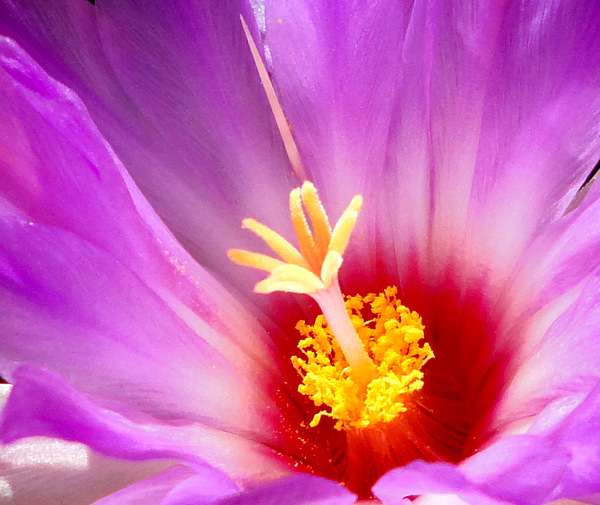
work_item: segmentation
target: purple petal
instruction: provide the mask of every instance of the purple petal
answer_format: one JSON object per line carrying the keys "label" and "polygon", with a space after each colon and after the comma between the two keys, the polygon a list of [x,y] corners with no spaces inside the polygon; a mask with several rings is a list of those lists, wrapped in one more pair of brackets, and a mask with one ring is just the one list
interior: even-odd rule
{"label": "purple petal", "polygon": [[302,154],[330,208],[341,211],[352,196],[361,191],[371,192],[385,169],[389,130],[394,109],[394,92],[402,62],[401,51],[407,22],[405,9],[391,2],[344,2],[310,1],[282,2],[267,0],[265,4],[266,24],[265,44],[268,48],[274,80],[279,89],[282,104]]}
{"label": "purple petal", "polygon": [[[580,392],[587,393],[599,380],[600,355],[597,344],[600,315],[598,300],[600,285],[598,258],[600,254],[600,237],[597,230],[597,224],[600,217],[600,188],[594,186],[581,206],[547,228],[526,252],[521,269],[514,282],[511,299],[512,308],[505,314],[506,337],[505,345],[510,347],[514,356],[514,371],[509,378],[505,398],[498,404],[496,419],[498,426],[507,421],[530,418],[551,401]],[[519,327],[513,321],[526,320],[528,325]]]}
{"label": "purple petal", "polygon": [[[5,313],[1,323],[3,353],[0,359],[4,375],[12,380],[12,370],[22,362],[53,368],[66,376],[83,391],[102,396],[109,402],[129,404],[157,418],[178,419],[201,419],[213,425],[223,427],[232,422],[238,424],[237,430],[266,431],[263,415],[257,413],[274,404],[265,390],[269,380],[267,369],[259,384],[255,375],[262,369],[246,359],[229,362],[205,341],[222,339],[227,334],[218,334],[219,327],[211,327],[210,316],[178,314],[132,273],[104,251],[96,248],[66,232],[46,227],[4,221],[0,227],[3,256],[17,276],[17,280],[4,279],[1,293]],[[249,416],[233,416],[240,409]],[[248,367],[244,373],[239,367],[244,365]]]}
{"label": "purple petal", "polygon": [[279,476],[286,467],[282,457],[264,446],[244,437],[234,435],[197,423],[162,423],[130,408],[126,416],[112,411],[81,394],[61,377],[42,368],[21,367],[15,375],[15,384],[0,418],[0,439],[7,443],[26,437],[43,435],[82,443],[107,456],[135,461],[163,459],[181,461],[201,469],[208,464],[218,466],[233,478],[256,479]]}
{"label": "purple petal", "polygon": [[544,407],[553,401],[586,393],[600,381],[600,351],[597,344],[599,334],[600,316],[600,306],[598,302],[598,293],[600,289],[600,278],[596,272],[593,277],[584,280],[576,292],[569,293],[553,302],[532,319],[531,327],[521,338],[519,351],[515,350],[514,371],[508,379],[504,398],[498,402],[495,422],[496,426],[529,418],[531,422]]}
{"label": "purple petal", "polygon": [[[0,465],[2,472],[0,479],[0,503],[9,503],[13,505],[61,505],[67,503],[71,505],[86,505],[109,493],[161,471],[165,468],[165,463],[157,461],[138,463],[122,461],[103,457],[83,445],[42,437],[32,437],[7,445],[3,445],[0,451]],[[2,393],[8,394],[11,386],[3,384]]]}
{"label": "purple petal", "polygon": [[566,448],[557,446],[550,440],[534,436],[519,435],[506,437],[502,439],[468,459],[461,465],[461,469],[471,482],[490,495],[515,504],[524,504],[545,503],[561,480],[571,456]]}
{"label": "purple petal", "polygon": [[598,48],[600,44],[597,5],[590,8],[564,1],[530,3],[526,6],[508,3],[480,4],[476,10],[464,3],[432,2],[428,8],[428,28],[433,30],[436,50],[426,53],[431,89],[429,99],[430,107],[432,158],[435,164],[433,232],[440,235],[434,238],[433,249],[438,251],[446,240],[452,239],[451,247],[458,246],[462,223],[466,223],[466,241],[475,259],[484,257],[486,264],[499,269],[510,268],[527,242],[546,221],[561,214],[565,210],[578,187],[596,162],[599,148],[597,112],[600,108],[600,102],[592,84],[599,78]]}
{"label": "purple petal", "polygon": [[[189,255],[174,239],[139,192],[123,167],[96,128],[83,105],[71,91],[45,75],[39,66],[11,41],[0,38],[0,64],[5,74],[0,83],[5,96],[0,111],[3,138],[10,139],[2,152],[1,195],[8,200],[0,208],[22,219],[65,229],[110,252],[121,262],[128,265],[150,284],[159,284],[158,289],[176,288],[178,298],[187,305],[201,305],[198,300],[198,283],[214,297],[226,296],[214,279],[195,264]],[[223,301],[221,310],[230,303],[235,304],[230,297]]]}
{"label": "purple petal", "polygon": [[[272,426],[265,430],[265,410],[274,406],[265,389],[278,365],[268,347],[270,338],[252,317],[205,271],[201,269],[175,240],[146,203],[96,129],[79,101],[65,88],[47,77],[15,44],[3,39],[0,43],[0,63],[4,71],[0,80],[7,98],[0,103],[1,128],[7,147],[1,151],[0,200],[5,213],[0,223],[0,296],[2,300],[2,374],[8,378],[16,365],[25,362],[54,368],[84,391],[93,392],[120,403],[128,403],[156,417],[202,419],[220,426],[233,422],[249,423],[232,429],[273,433]],[[241,409],[249,414],[243,417],[231,415]],[[236,407],[236,399],[245,403]],[[252,412],[262,411],[256,418]]]}
{"label": "purple petal", "polygon": [[[568,499],[589,503],[597,503],[600,496],[600,388],[596,380],[596,385],[588,394],[577,391],[575,386],[573,392],[562,391],[562,397],[551,403],[535,417],[533,424],[528,430],[533,439],[541,440],[552,448],[553,454],[548,455],[548,461],[559,462],[561,455],[566,455],[564,467],[554,488],[546,500]],[[517,451],[509,451],[503,454],[494,448],[502,442],[467,460],[460,466],[473,478],[488,482],[497,487],[502,487],[503,483],[489,477],[497,472],[502,460],[511,461]],[[531,467],[528,474],[539,474],[546,471],[548,463],[530,461]],[[524,437],[518,436],[508,438],[517,441]],[[546,488],[553,482],[544,482]],[[479,458],[484,455],[483,464]]]}
{"label": "purple petal", "polygon": [[403,505],[410,505],[413,503],[416,505],[471,505],[466,502],[460,498],[456,495],[452,494],[446,494],[444,495],[422,495],[414,500],[405,499]]}
{"label": "purple petal", "polygon": [[[384,3],[266,2],[266,42],[272,56],[272,71],[301,150],[317,168],[315,176],[332,203],[342,204],[347,195],[365,188],[367,207],[374,207],[368,224],[358,224],[363,256],[369,256],[362,269],[397,255],[400,269],[408,271],[410,255],[417,251],[420,264],[433,283],[454,257],[461,257],[468,278],[486,266],[504,278],[514,266],[523,248],[544,222],[561,214],[597,159],[600,101],[594,84],[600,76],[598,13],[591,7],[567,2],[537,2],[532,4],[443,2],[408,2],[403,7]],[[398,270],[392,259],[383,269]]]}
{"label": "purple petal", "polygon": [[239,489],[232,481],[216,470],[211,468],[204,468],[196,474],[173,488],[161,503],[161,505],[200,505],[214,503],[224,497],[235,494]]}
{"label": "purple petal", "polygon": [[225,251],[235,245],[254,244],[240,228],[241,218],[252,216],[289,232],[287,199],[290,188],[299,184],[292,173],[245,39],[239,17],[241,13],[254,26],[248,3],[243,1],[190,3],[182,0],[166,5],[162,2],[145,3],[143,10],[133,1],[108,1],[92,5],[62,1],[43,6],[34,1],[15,4],[5,0],[0,5],[0,29],[15,39],[56,78],[70,87],[82,98],[96,123],[154,207],[191,251],[206,265],[232,280],[246,271],[231,271]]}
{"label": "purple petal", "polygon": [[426,463],[422,461],[417,461],[391,471],[384,475],[373,488],[374,495],[386,505],[405,505],[405,498],[416,494],[435,495],[455,494],[471,505],[500,505],[501,501],[485,495],[466,479],[455,466],[443,463]]}
{"label": "purple petal", "polygon": [[204,502],[199,500],[195,502],[199,505],[211,502],[235,490],[231,483],[227,483],[219,473],[213,469],[205,469],[201,471],[193,471],[183,466],[175,466],[162,473],[133,485],[94,503],[94,505],[161,505],[174,504],[173,497],[180,495],[182,489],[188,487],[190,482],[201,483],[206,496],[212,498]]}
{"label": "purple petal", "polygon": [[246,492],[223,499],[218,502],[219,505],[249,505],[259,503],[263,505],[278,505],[282,503],[289,505],[350,505],[354,503],[357,496],[350,492],[340,484],[323,478],[305,474],[296,474],[261,486]]}
{"label": "purple petal", "polygon": [[600,493],[599,474],[600,420],[600,386],[582,399],[564,398],[547,407],[538,417],[528,434],[504,437],[464,461],[458,467],[442,463],[414,462],[404,467],[393,470],[380,479],[373,489],[374,493],[387,505],[399,503],[403,497],[419,494],[455,494],[466,502],[473,504],[513,503],[526,505],[553,501],[559,499],[587,500],[594,504],[594,497]]}
{"label": "purple petal", "polygon": [[[430,171],[431,221],[424,226],[431,252],[430,275],[445,267],[446,259],[459,255],[469,277],[482,268],[495,270],[500,282],[509,274],[524,247],[544,223],[562,213],[580,184],[596,162],[599,149],[597,112],[600,108],[600,101],[592,83],[600,78],[598,60],[600,40],[598,26],[599,13],[572,2],[537,2],[528,4],[492,3],[438,2],[414,3],[413,16],[415,32],[407,36],[404,50],[417,64],[404,67],[403,78],[409,81],[401,90],[398,117],[417,100],[425,107],[420,122],[408,121],[402,123],[403,145],[410,146],[409,139],[416,134],[423,139],[416,145],[428,145],[428,156],[420,167],[398,160],[399,181],[406,170]],[[408,202],[398,202],[402,209],[415,203],[409,195]]]}
{"label": "purple petal", "polygon": [[583,203],[556,222],[546,228],[540,236],[526,252],[523,264],[523,269],[530,269],[530,275],[538,279],[544,279],[543,288],[538,295],[536,302],[540,305],[547,303],[563,295],[573,289],[583,280],[592,275],[600,264],[598,260],[600,247],[600,235],[596,225],[600,216],[600,187],[596,184],[592,184]]}
{"label": "purple petal", "polygon": [[[347,291],[366,289],[353,284],[368,271],[369,290],[383,271],[398,271],[391,228],[397,224],[401,228],[399,236],[407,237],[407,228],[414,226],[413,214],[422,214],[425,208],[419,196],[423,188],[409,180],[397,184],[389,170],[390,145],[389,140],[396,111],[396,90],[403,61],[402,46],[410,9],[393,2],[345,2],[309,1],[283,2],[267,0],[265,4],[266,21],[264,42],[270,56],[270,68],[285,112],[300,150],[330,214],[336,218],[354,194],[362,193],[365,198],[365,208],[357,224],[342,273],[344,287]],[[391,193],[418,200],[408,213],[400,213],[396,208],[387,206],[387,198]],[[422,173],[414,170],[413,175],[422,181]]]}
{"label": "purple petal", "polygon": [[[567,470],[554,494],[555,499],[563,498],[578,499],[595,495],[600,497],[600,385],[597,385],[571,412],[564,402],[551,412],[542,413],[530,432],[537,433],[546,433],[553,442],[557,450],[569,450],[571,458]],[[564,418],[554,426],[553,425],[560,416]]]}
{"label": "purple petal", "polygon": [[529,505],[545,503],[562,476],[568,459],[567,455],[557,451],[553,444],[539,437],[516,436],[506,438],[474,457],[468,469],[464,470],[446,463],[428,463],[417,461],[389,472],[378,481],[373,488],[374,494],[386,505],[401,503],[404,497],[422,494],[455,494],[472,505],[488,505],[506,503]]}
{"label": "purple petal", "polygon": [[[170,492],[160,501],[160,505],[203,505],[207,504],[230,505],[243,505],[247,504],[276,505],[283,503],[291,505],[349,505],[355,502],[356,496],[337,483],[326,479],[305,474],[297,474],[256,487],[248,491],[237,493],[232,485],[212,472],[204,471],[173,486]],[[126,491],[104,501],[100,501],[97,505],[110,505],[124,502],[117,500],[123,497],[130,498]],[[163,482],[155,477],[129,488],[138,492],[143,492],[144,484],[149,481],[152,485]]]}

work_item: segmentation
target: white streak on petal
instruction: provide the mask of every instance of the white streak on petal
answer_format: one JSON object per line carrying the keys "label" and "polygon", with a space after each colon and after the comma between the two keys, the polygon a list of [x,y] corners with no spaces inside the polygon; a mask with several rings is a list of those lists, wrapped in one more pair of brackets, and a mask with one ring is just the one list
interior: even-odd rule
{"label": "white streak on petal", "polygon": [[75,470],[83,470],[87,468],[89,464],[89,451],[84,445],[72,444],[57,440],[48,440],[44,444],[39,446],[35,452],[24,450],[24,447],[29,447],[29,444],[19,443],[14,443],[6,446],[0,460],[10,460],[12,464],[17,465],[21,468],[35,468],[43,465],[52,466],[56,469]]}

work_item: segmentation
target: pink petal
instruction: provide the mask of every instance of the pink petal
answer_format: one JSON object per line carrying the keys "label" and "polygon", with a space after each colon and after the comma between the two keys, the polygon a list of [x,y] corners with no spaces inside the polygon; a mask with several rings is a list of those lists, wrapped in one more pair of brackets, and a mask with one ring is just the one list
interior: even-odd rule
{"label": "pink petal", "polygon": [[[0,222],[0,296],[2,300],[2,374],[8,378],[19,363],[30,363],[54,368],[80,388],[119,405],[128,404],[158,418],[197,419],[239,431],[261,432],[268,438],[274,436],[271,422],[277,410],[267,391],[278,373],[270,338],[251,315],[188,255],[153,212],[99,133],[74,94],[44,74],[12,41],[0,40],[0,79],[5,99],[0,104],[0,130],[2,134],[0,202],[3,218]],[[232,415],[241,409],[249,414],[243,417]]]}
{"label": "pink petal", "polygon": [[161,422],[131,408],[123,415],[106,408],[99,397],[86,397],[58,375],[41,368],[21,367],[15,374],[15,385],[3,411],[0,421],[0,439],[7,443],[26,437],[42,435],[83,443],[98,452],[107,456],[135,461],[154,460],[177,460],[201,469],[208,465],[216,466],[232,478],[253,481],[275,477],[285,472],[286,462],[279,454],[263,445],[244,437],[209,427],[198,422]]}
{"label": "pink petal", "polygon": [[193,4],[182,0],[167,6],[162,2],[146,3],[142,10],[135,2],[117,1],[100,2],[94,7],[86,3],[58,2],[43,6],[35,2],[16,5],[9,1],[0,6],[0,26],[41,63],[52,76],[65,83],[79,95],[96,123],[153,206],[197,258],[232,281],[247,271],[232,272],[225,254],[228,248],[254,244],[240,227],[241,218],[252,216],[280,229],[289,231],[287,200],[289,190],[300,181],[293,175],[244,36],[239,16],[243,14],[257,36],[249,4],[241,0],[224,4],[218,0]]}
{"label": "pink petal", "polygon": [[534,416],[548,403],[562,397],[588,391],[598,382],[600,357],[597,343],[600,314],[598,307],[598,294],[600,287],[599,269],[600,241],[597,226],[600,215],[600,188],[594,186],[581,206],[546,228],[525,254],[509,296],[509,311],[504,315],[502,345],[511,349],[514,356],[513,365],[505,395],[497,408],[496,421],[497,425]]}
{"label": "pink petal", "polygon": [[264,41],[270,57],[269,62],[282,104],[301,152],[332,213],[340,212],[356,192],[366,192],[367,204],[374,188],[380,189],[379,179],[385,175],[389,131],[395,106],[394,93],[402,63],[401,54],[408,9],[390,2],[342,2],[310,1],[282,2],[267,0],[265,4],[266,24]]}
{"label": "pink petal", "polygon": [[535,423],[525,435],[504,436],[456,466],[440,463],[427,463],[418,461],[389,472],[380,479],[373,489],[375,495],[387,505],[398,503],[406,496],[421,494],[444,495],[453,494],[472,505],[485,505],[508,503],[527,505],[547,503],[558,499],[591,500],[600,493],[600,485],[597,479],[600,441],[600,387],[595,387],[592,392],[575,402],[571,399],[564,398],[549,407],[539,415]]}
{"label": "pink petal", "polygon": [[181,496],[182,490],[189,486],[191,481],[202,486],[207,501],[200,501],[201,494],[196,497],[196,504],[209,503],[224,495],[234,492],[235,488],[229,484],[214,470],[207,469],[201,472],[197,472],[183,466],[176,466],[150,478],[133,485],[94,503],[94,505],[164,505],[177,503],[177,499]]}
{"label": "pink petal", "polygon": [[288,505],[352,505],[356,499],[356,495],[352,494],[340,484],[323,478],[305,474],[297,474],[260,486],[249,491],[219,500],[218,505],[250,505],[259,503],[263,505],[278,505],[284,503]]}
{"label": "pink petal", "polygon": [[[74,505],[86,505],[105,495],[163,470],[166,463],[157,461],[139,463],[127,462],[104,457],[79,444],[43,437],[32,437],[4,446],[0,450],[0,465],[2,469],[2,476],[0,480],[0,503],[15,505],[60,505],[67,503]],[[2,391],[8,393],[12,386],[4,385]]]}
{"label": "pink petal", "polygon": [[600,495],[600,484],[598,477],[600,470],[600,386],[596,385],[591,392],[573,406],[562,400],[551,406],[538,417],[530,432],[547,436],[553,443],[556,450],[566,450],[571,455],[567,470],[554,494],[554,498],[587,499],[594,496],[596,504]]}
{"label": "pink petal", "polygon": [[458,467],[444,463],[428,463],[417,461],[391,471],[382,477],[373,488],[375,495],[386,505],[401,503],[404,497],[423,494],[455,494],[471,505],[489,505],[507,503],[530,505],[545,503],[554,488],[560,481],[567,459],[566,455],[556,454],[556,450],[551,443],[534,437],[508,437],[489,449],[476,456],[477,464],[473,463],[475,470],[462,472]]}

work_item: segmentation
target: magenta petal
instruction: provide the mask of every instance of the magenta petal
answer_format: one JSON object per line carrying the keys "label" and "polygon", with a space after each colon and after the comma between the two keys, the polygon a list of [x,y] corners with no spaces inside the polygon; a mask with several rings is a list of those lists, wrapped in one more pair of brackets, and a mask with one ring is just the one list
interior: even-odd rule
{"label": "magenta petal", "polygon": [[198,465],[202,465],[203,461],[198,455],[194,455],[191,449],[186,450],[178,438],[169,439],[165,436],[169,430],[164,426],[165,430],[161,432],[158,422],[153,430],[115,413],[101,408],[93,403],[75,390],[59,376],[46,370],[27,367],[21,367],[15,374],[15,384],[2,413],[0,427],[1,440],[6,444],[27,436],[48,436],[82,443],[103,454],[117,458],[134,460],[157,459],[186,459]]}
{"label": "magenta petal", "polygon": [[[560,216],[597,160],[598,145],[598,115],[600,100],[595,85],[600,77],[600,54],[599,5],[582,5],[568,1],[519,3],[502,2],[476,3],[434,1],[414,3],[416,36],[407,38],[404,51],[417,56],[417,68],[407,67],[404,75],[412,81],[412,71],[422,92],[430,155],[422,170],[431,169],[432,209],[431,247],[439,261],[445,253],[462,254],[464,244],[475,262],[484,258],[486,266],[510,271],[523,247],[547,220]],[[406,128],[418,129],[418,124],[408,121]]]}
{"label": "magenta petal", "polygon": [[251,215],[281,229],[287,229],[287,193],[299,180],[292,174],[245,39],[239,17],[243,13],[258,39],[250,5],[242,0],[223,3],[217,0],[192,3],[182,0],[166,4],[160,1],[146,2],[142,10],[135,1],[99,1],[96,6],[64,0],[43,6],[36,2],[0,2],[0,28],[26,49],[54,77],[72,88],[81,98],[98,126],[154,207],[198,259],[202,258],[204,264],[233,280],[225,253],[232,244],[251,244],[239,225],[241,219]]}
{"label": "magenta petal", "polygon": [[194,475],[179,484],[172,489],[161,503],[161,505],[201,505],[213,503],[224,497],[235,494],[239,488],[228,478],[213,468],[206,467],[200,470]]}
{"label": "magenta petal", "polygon": [[600,77],[599,7],[566,1],[529,3],[440,1],[395,3],[377,2],[282,2],[266,0],[265,43],[272,57],[270,68],[299,145],[331,207],[341,206],[352,192],[364,191],[368,206],[358,230],[360,256],[369,258],[356,271],[386,262],[383,271],[412,269],[416,253],[425,283],[435,283],[448,262],[460,257],[467,276],[485,270],[487,275],[503,281],[510,275],[523,248],[547,221],[560,216],[597,160],[600,104],[596,83]]}
{"label": "magenta petal", "polygon": [[532,339],[521,351],[516,371],[509,381],[505,396],[498,406],[497,421],[500,425],[508,420],[527,418],[538,413],[544,406],[553,401],[588,392],[600,381],[600,349],[598,345],[600,318],[600,306],[599,301],[600,277],[598,272],[583,282],[575,293],[566,295],[548,306],[549,310],[543,311],[538,316],[541,326],[552,310],[558,313],[541,338]]}
{"label": "magenta petal", "polygon": [[[225,427],[231,422],[247,424],[229,428],[244,431],[262,430],[267,419],[259,412],[274,404],[265,391],[267,375],[258,384],[253,374],[262,369],[238,351],[239,359],[232,363],[205,341],[223,338],[227,333],[219,334],[220,321],[213,322],[218,328],[211,327],[211,314],[188,315],[192,328],[136,276],[104,251],[93,247],[74,236],[56,229],[5,221],[0,223],[1,251],[4,258],[13,269],[14,280],[1,277],[0,294],[5,312],[0,324],[3,353],[0,362],[4,374],[12,379],[13,368],[24,362],[52,368],[67,377],[83,391],[101,396],[117,410],[128,404],[157,418],[176,419],[201,419],[214,426]],[[248,414],[243,419],[232,414],[241,408]],[[244,361],[249,375],[244,377]]]}
{"label": "magenta petal", "polygon": [[[469,208],[468,231],[469,248],[489,265],[505,272],[514,265],[527,242],[537,235],[547,223],[561,217],[585,178],[598,160],[600,125],[598,121],[600,98],[595,89],[600,76],[600,30],[598,24],[600,4],[583,5],[567,1],[557,2],[532,2],[525,5],[509,4],[497,34],[497,47],[484,100],[484,109]],[[489,30],[488,25],[481,23],[482,29]]]}
{"label": "magenta petal", "polygon": [[416,461],[405,466],[391,471],[386,474],[373,486],[373,494],[386,505],[404,505],[407,497],[422,494],[455,494],[471,505],[499,505],[501,501],[485,495],[476,486],[469,482],[463,474],[455,467],[449,464],[441,463],[426,463],[422,461]]}
{"label": "magenta petal", "polygon": [[[600,385],[597,385],[577,407],[556,426],[550,429],[550,438],[554,443],[555,448],[569,451],[571,456],[567,470],[554,494],[555,499],[563,498],[578,499],[594,495],[600,495],[600,421]],[[551,425],[553,423],[540,417],[539,425],[534,425],[533,431],[548,432],[548,428],[544,426],[544,422]],[[567,410],[563,404],[561,411]]]}
{"label": "magenta petal", "polygon": [[161,505],[166,495],[176,486],[192,476],[195,472],[187,467],[179,466],[174,466],[154,476],[139,482],[107,496],[93,503],[93,505]]}
{"label": "magenta petal", "polygon": [[[337,482],[306,474],[297,474],[256,487],[250,490],[237,493],[230,483],[209,472],[205,471],[178,484],[164,499],[159,505],[205,505],[209,504],[222,505],[279,505],[283,503],[287,505],[350,505],[355,502],[356,497]],[[103,502],[100,505],[109,505]]]}
{"label": "magenta petal", "polygon": [[[0,84],[4,98],[0,104],[0,133],[4,143],[0,156],[3,169],[0,173],[0,195],[7,201],[0,203],[1,214],[15,216],[23,220],[57,227],[71,232],[85,240],[110,252],[114,257],[133,270],[150,285],[158,285],[156,290],[176,291],[176,298],[187,305],[198,304],[198,283],[207,291],[223,292],[211,276],[196,265],[187,252],[174,238],[139,191],[89,116],[85,107],[73,92],[43,73],[40,67],[12,41],[0,37]],[[198,221],[204,220],[199,213]]]}
{"label": "magenta petal", "polygon": [[[128,487],[94,503],[94,505],[163,505],[179,503],[173,498],[181,496],[183,490],[189,487],[191,482],[201,487],[203,494],[199,494],[194,504],[200,505],[213,502],[218,498],[231,493],[235,491],[235,486],[217,471],[208,467],[203,469],[193,470],[180,466],[175,466],[157,475]],[[206,501],[202,501],[201,496],[206,497]]]}
{"label": "magenta petal", "polygon": [[[265,14],[264,43],[270,56],[269,67],[284,110],[302,157],[323,198],[326,208],[336,219],[354,195],[360,192],[365,198],[365,209],[359,220],[345,264],[353,266],[357,272],[373,271],[373,266],[386,260],[380,248],[385,247],[394,255],[389,227],[402,220],[402,237],[407,235],[406,228],[414,225],[413,214],[422,215],[426,202],[420,197],[423,187],[411,184],[412,179],[396,184],[394,173],[390,172],[389,160],[398,146],[390,144],[396,106],[396,91],[403,62],[402,46],[410,8],[394,2],[307,1],[282,2],[277,0],[266,0],[264,8]],[[387,207],[389,188],[399,188],[391,192],[411,201],[410,210],[401,213],[397,207]],[[342,269],[342,276],[348,276],[348,269]],[[389,267],[397,271],[397,263]],[[418,171],[414,171],[417,178],[422,178]],[[410,145],[411,150],[421,147]]]}
{"label": "magenta petal", "polygon": [[40,435],[80,442],[107,456],[138,461],[153,459],[174,459],[203,469],[207,464],[218,466],[234,478],[253,478],[280,475],[286,466],[282,457],[266,447],[247,438],[216,430],[198,423],[162,423],[130,408],[124,416],[94,402],[98,399],[84,396],[58,375],[42,368],[22,367],[15,374],[15,384],[0,417],[0,437],[4,444],[25,437]]}
{"label": "magenta petal", "polygon": [[540,309],[571,291],[577,292],[578,285],[593,275],[598,266],[598,259],[600,252],[600,233],[596,226],[600,216],[600,189],[597,184],[592,184],[591,188],[582,204],[559,219],[545,227],[538,236],[523,253],[518,274],[515,281],[518,296],[525,299],[533,299],[533,309]]}
{"label": "magenta petal", "polygon": [[[296,474],[285,478],[272,482],[242,493],[220,500],[218,505],[251,505],[255,504],[268,505],[350,505],[354,503],[357,496],[350,492],[340,484],[323,478],[305,474]],[[184,503],[176,505],[193,505],[190,503]]]}
{"label": "magenta petal", "polygon": [[[575,383],[571,385],[572,391],[567,390],[568,385],[563,386],[558,399],[550,404],[536,416],[532,425],[525,436],[508,437],[464,462],[461,466],[465,473],[471,478],[498,488],[511,487],[513,481],[505,478],[500,470],[503,460],[510,461],[521,451],[502,451],[502,447],[507,441],[536,440],[535,444],[551,446],[551,452],[547,457],[548,461],[530,460],[530,468],[523,473],[524,477],[542,474],[544,481],[540,486],[540,490],[555,486],[547,497],[547,501],[562,499],[579,500],[589,503],[597,503],[600,496],[600,410],[600,386],[596,385],[588,394],[578,391],[583,385]],[[560,480],[554,481],[552,470],[548,471],[548,465],[550,461],[563,466],[563,471],[555,475]],[[542,450],[538,456],[544,459]]]}
{"label": "magenta petal", "polygon": [[491,496],[516,504],[526,504],[543,503],[549,500],[554,490],[562,480],[571,456],[567,448],[556,445],[553,440],[535,436],[517,435],[503,438],[465,461],[460,467],[468,479],[483,491]]}
{"label": "magenta petal", "polygon": [[[5,142],[0,152],[0,208],[2,215],[0,222],[0,297],[4,313],[0,323],[3,354],[0,364],[7,379],[16,365],[25,362],[55,369],[84,391],[95,392],[158,417],[205,419],[221,426],[225,419],[241,421],[231,398],[244,399],[248,426],[237,426],[242,430],[257,430],[266,418],[249,414],[259,406],[273,406],[265,391],[265,381],[276,370],[267,335],[254,318],[179,245],[136,188],[73,93],[44,74],[38,66],[11,41],[0,38],[0,82],[5,98],[0,104],[0,132]],[[262,372],[260,385],[256,383],[257,372]]]}
{"label": "magenta petal", "polygon": [[270,65],[275,83],[280,92],[280,98],[301,152],[330,208],[341,209],[356,192],[370,192],[384,174],[388,144],[389,130],[395,105],[395,89],[402,62],[402,45],[407,22],[407,9],[395,2],[352,2],[304,1],[285,2],[266,0],[265,45],[269,48]]}
{"label": "magenta petal", "polygon": [[455,494],[472,505],[489,505],[507,502],[520,505],[534,505],[546,502],[563,475],[568,459],[568,455],[557,450],[552,443],[539,437],[515,436],[506,438],[473,458],[472,469],[462,470],[455,466],[443,463],[428,463],[417,461],[389,472],[378,481],[373,488],[374,494],[386,505],[393,505],[401,503],[404,497],[422,494]]}
{"label": "magenta petal", "polygon": [[504,293],[505,305],[498,345],[512,354],[512,364],[502,396],[497,402],[490,432],[503,432],[517,425],[530,425],[543,408],[550,403],[587,394],[600,381],[600,348],[597,344],[600,324],[600,273],[598,261],[600,254],[600,236],[597,224],[600,219],[600,188],[594,184],[582,204],[558,220],[547,225],[523,253],[517,270],[513,275],[508,293]]}

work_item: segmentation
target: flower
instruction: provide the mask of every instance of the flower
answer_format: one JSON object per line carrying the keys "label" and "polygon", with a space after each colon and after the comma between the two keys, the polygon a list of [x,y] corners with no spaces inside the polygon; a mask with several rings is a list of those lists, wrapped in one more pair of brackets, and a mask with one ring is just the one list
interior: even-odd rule
{"label": "flower", "polygon": [[[96,503],[349,503],[372,495],[388,505],[416,496],[421,503],[539,504],[561,499],[596,500],[600,492],[600,365],[598,282],[600,190],[593,184],[583,199],[577,192],[596,163],[600,150],[600,16],[595,2],[414,2],[244,1],[158,2],[59,0],[53,3],[0,1],[0,119],[0,298],[0,373],[13,385],[0,419],[6,466],[2,489],[12,503],[50,502]],[[305,295],[252,293],[261,276],[228,260],[230,248],[264,252],[264,245],[239,225],[250,217],[291,240],[287,195],[311,179],[329,216],[337,218],[355,195],[362,194],[363,208],[338,274],[343,293],[374,299],[393,285],[409,310],[435,355],[423,368],[422,387],[406,397],[406,410],[375,430],[337,426],[311,398],[300,393],[297,321],[307,336],[325,331],[316,306]],[[267,64],[302,163],[290,163],[240,23],[241,13]],[[32,470],[45,479],[27,482]],[[324,288],[334,278],[320,273]],[[46,486],[36,498],[36,481]]]}

